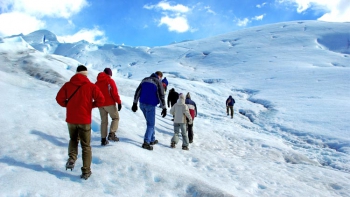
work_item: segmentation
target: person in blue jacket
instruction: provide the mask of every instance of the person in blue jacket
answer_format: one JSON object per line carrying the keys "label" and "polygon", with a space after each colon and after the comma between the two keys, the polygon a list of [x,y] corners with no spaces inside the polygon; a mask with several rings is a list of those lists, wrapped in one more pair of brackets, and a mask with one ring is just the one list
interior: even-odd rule
{"label": "person in blue jacket", "polygon": [[150,76],[143,79],[140,84],[136,90],[133,103],[132,110],[134,112],[136,112],[138,108],[137,106],[138,100],[140,103],[140,108],[142,111],[146,120],[147,128],[144,137],[144,142],[142,148],[150,150],[153,150],[153,145],[158,143],[158,140],[155,139],[155,115],[156,107],[159,103],[162,110],[161,114],[163,118],[166,116],[167,111],[165,103],[164,94],[164,89],[161,80],[163,76],[162,71],[157,71]]}
{"label": "person in blue jacket", "polygon": [[165,76],[162,80],[162,83],[164,90],[165,93],[167,91],[168,81]]}
{"label": "person in blue jacket", "polygon": [[235,103],[235,101],[232,97],[231,94],[226,101],[227,117],[229,114],[229,109],[230,111],[231,118],[233,118],[234,113],[234,109],[233,107]]}

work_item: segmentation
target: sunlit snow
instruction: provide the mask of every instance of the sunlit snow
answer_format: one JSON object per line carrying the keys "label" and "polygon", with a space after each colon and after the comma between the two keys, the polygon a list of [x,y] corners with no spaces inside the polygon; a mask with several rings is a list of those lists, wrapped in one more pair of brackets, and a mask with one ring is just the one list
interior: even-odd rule
{"label": "sunlit snow", "polygon": [[[28,35],[14,36],[0,39],[0,79],[1,99],[0,188],[0,196],[328,196],[350,196],[350,23],[331,23],[315,21],[295,21],[251,28],[209,38],[153,48],[120,46],[111,44],[100,46],[83,41],[76,43],[59,43],[52,32],[41,30]],[[93,109],[92,128],[92,176],[87,180],[80,179],[81,151],[79,146],[79,156],[74,171],[65,170],[69,138],[64,109],[56,103],[55,98],[60,87],[73,76],[79,63],[88,66],[90,80],[95,83],[97,74],[107,67],[112,68],[123,106],[120,112],[120,122],[117,134],[121,141],[102,147],[100,143],[100,118],[98,109]],[[136,113],[131,111],[134,93],[141,80],[159,69],[169,81],[168,89],[173,88],[180,93],[190,92],[192,99],[197,104],[198,114],[194,121],[194,141],[186,152],[181,149],[181,140],[176,149],[170,149],[170,141],[173,134],[172,116],[160,117],[161,109],[157,107],[156,124],[156,137],[159,141],[152,152],[141,148],[146,125],[143,115],[139,109]],[[225,101],[230,94],[236,100],[234,119],[226,115]]]}

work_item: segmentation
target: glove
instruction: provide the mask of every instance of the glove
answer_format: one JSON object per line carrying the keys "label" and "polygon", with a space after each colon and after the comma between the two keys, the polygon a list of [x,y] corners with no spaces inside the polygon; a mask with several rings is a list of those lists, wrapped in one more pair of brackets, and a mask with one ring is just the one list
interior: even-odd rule
{"label": "glove", "polygon": [[133,103],[132,110],[134,112],[136,112],[138,108],[137,105],[137,103]]}
{"label": "glove", "polygon": [[189,125],[192,125],[193,124],[192,120],[191,120],[186,117],[186,120]]}
{"label": "glove", "polygon": [[162,117],[164,118],[166,116],[167,112],[166,108],[164,108],[161,113]]}
{"label": "glove", "polygon": [[122,105],[120,104],[118,104],[118,111],[120,111],[122,107]]}

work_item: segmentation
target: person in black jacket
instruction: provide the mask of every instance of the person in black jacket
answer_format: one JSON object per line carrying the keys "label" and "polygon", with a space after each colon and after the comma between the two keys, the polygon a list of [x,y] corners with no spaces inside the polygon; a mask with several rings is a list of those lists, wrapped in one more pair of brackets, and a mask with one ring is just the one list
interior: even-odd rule
{"label": "person in black jacket", "polygon": [[[168,97],[167,103],[168,107],[169,108],[176,104],[177,101],[179,97],[179,95],[175,90],[173,87],[169,92]],[[171,119],[172,121],[175,119]]]}
{"label": "person in black jacket", "polygon": [[[179,95],[175,90],[173,87],[169,92],[168,96],[167,105],[168,103],[168,108],[172,107],[177,101],[179,97]],[[170,105],[171,103],[171,107]]]}
{"label": "person in black jacket", "polygon": [[234,107],[235,101],[232,97],[231,94],[226,101],[227,116],[228,114],[229,116],[229,109],[230,111],[231,118],[233,118],[234,112],[233,105]]}

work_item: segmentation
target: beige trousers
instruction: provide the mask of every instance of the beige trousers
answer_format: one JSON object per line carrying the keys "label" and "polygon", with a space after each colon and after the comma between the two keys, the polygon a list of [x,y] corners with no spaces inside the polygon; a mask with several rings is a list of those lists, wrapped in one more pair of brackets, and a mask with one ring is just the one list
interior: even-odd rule
{"label": "beige trousers", "polygon": [[119,123],[119,114],[116,105],[112,105],[108,106],[100,107],[99,109],[101,120],[101,138],[105,138],[107,137],[108,123],[108,113],[112,120],[110,127],[110,133],[116,133]]}

